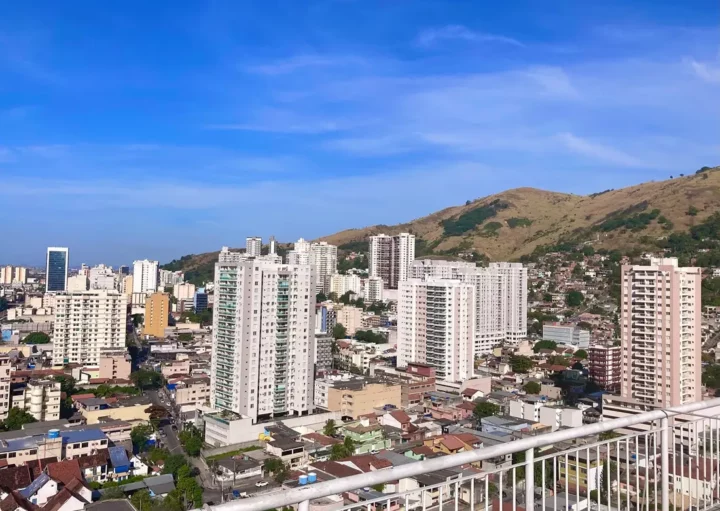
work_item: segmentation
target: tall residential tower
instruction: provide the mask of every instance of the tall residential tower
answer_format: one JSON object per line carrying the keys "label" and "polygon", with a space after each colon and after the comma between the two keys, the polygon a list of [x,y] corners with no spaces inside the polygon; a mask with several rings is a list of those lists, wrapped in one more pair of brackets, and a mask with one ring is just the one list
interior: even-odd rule
{"label": "tall residential tower", "polygon": [[395,236],[390,236],[383,234],[370,237],[369,248],[369,276],[374,277],[381,277],[387,289],[398,289],[398,283],[408,279],[410,266],[415,258],[415,236],[406,232]]}
{"label": "tall residential tower", "polygon": [[65,247],[49,247],[47,250],[46,265],[46,292],[63,292],[67,290],[68,269],[69,259],[69,250]]}

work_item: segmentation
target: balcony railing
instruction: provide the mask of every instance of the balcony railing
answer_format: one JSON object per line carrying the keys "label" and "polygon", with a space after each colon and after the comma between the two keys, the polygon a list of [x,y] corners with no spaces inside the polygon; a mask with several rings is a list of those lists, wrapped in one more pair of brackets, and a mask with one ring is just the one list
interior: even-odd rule
{"label": "balcony railing", "polygon": [[[524,438],[466,452],[398,465],[394,467],[302,486],[291,485],[275,492],[216,506],[225,511],[263,511],[291,506],[298,511],[400,511],[404,510],[507,511],[583,510],[616,511],[622,510],[667,511],[671,509],[708,509],[720,507],[720,398],[637,414]],[[502,464],[497,461],[511,456],[514,462]],[[625,433],[619,436],[599,436],[606,432]]]}

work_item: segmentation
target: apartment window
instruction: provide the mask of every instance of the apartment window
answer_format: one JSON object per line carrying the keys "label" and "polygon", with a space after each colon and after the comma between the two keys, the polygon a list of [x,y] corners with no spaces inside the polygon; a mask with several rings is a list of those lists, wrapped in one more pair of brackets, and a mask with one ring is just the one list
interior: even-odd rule
{"label": "apartment window", "polygon": [[14,458],[16,457],[16,453],[14,452],[12,452],[8,454],[8,458]]}

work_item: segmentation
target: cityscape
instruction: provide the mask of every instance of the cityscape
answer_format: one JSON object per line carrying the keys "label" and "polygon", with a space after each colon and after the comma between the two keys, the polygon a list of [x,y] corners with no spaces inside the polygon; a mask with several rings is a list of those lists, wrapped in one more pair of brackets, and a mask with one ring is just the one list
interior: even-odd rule
{"label": "cityscape", "polygon": [[568,1],[312,0],[177,2],[38,2],[10,2],[0,14],[0,188],[4,221],[0,230],[0,511],[720,511],[720,56],[720,2],[638,0]]}

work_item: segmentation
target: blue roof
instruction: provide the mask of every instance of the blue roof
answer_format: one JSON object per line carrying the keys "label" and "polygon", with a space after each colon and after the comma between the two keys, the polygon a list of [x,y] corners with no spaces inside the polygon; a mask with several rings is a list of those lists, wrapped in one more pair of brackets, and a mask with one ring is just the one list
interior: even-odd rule
{"label": "blue roof", "polygon": [[97,440],[107,439],[107,435],[99,429],[89,429],[85,430],[60,431],[60,435],[63,439],[63,443],[68,443],[83,442]]}
{"label": "blue roof", "polygon": [[111,463],[115,468],[125,467],[129,467],[130,463],[125,448],[121,446],[116,446],[108,448],[110,457]]}
{"label": "blue roof", "polygon": [[39,491],[50,479],[47,473],[43,472],[27,487],[18,492],[24,497],[28,499]]}

